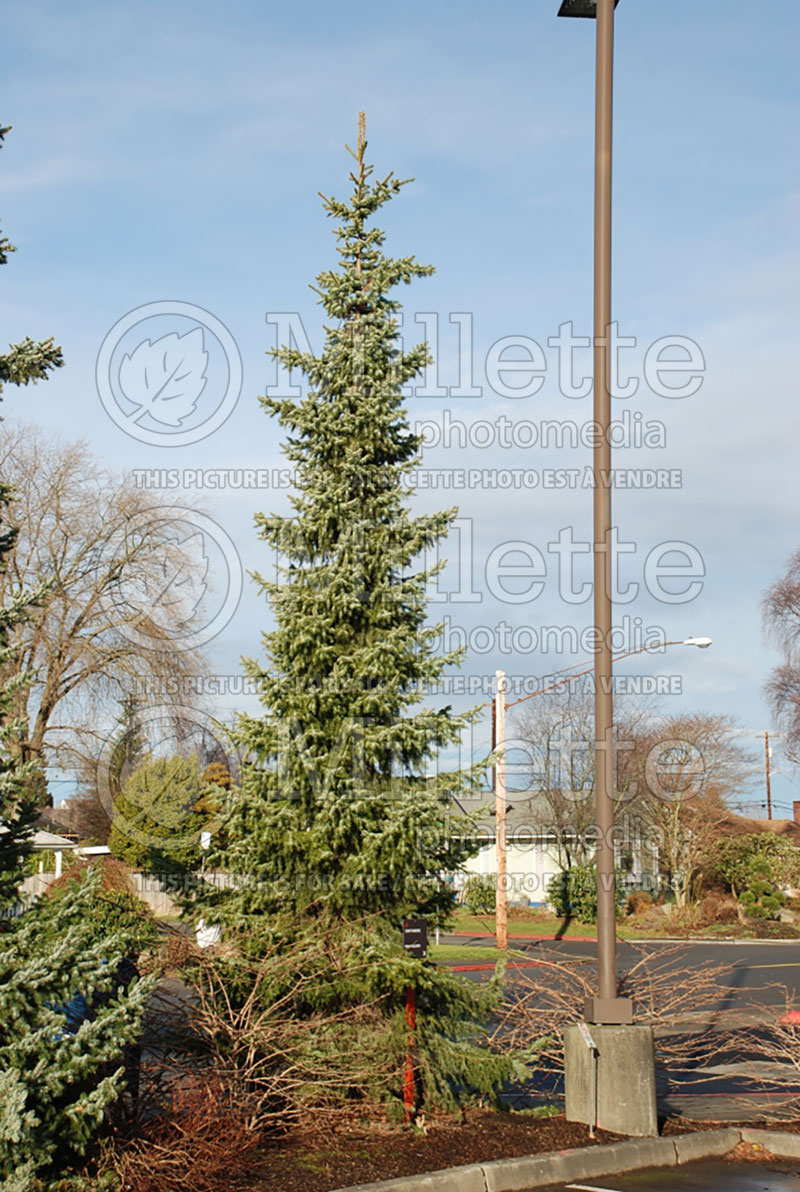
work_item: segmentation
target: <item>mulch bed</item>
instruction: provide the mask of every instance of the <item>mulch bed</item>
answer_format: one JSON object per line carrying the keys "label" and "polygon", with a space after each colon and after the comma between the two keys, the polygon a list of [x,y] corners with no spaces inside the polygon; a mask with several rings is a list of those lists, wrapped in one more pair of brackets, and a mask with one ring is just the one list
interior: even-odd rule
{"label": "mulch bed", "polygon": [[[290,1137],[263,1152],[261,1159],[239,1190],[244,1192],[330,1192],[365,1183],[494,1160],[620,1141],[625,1137],[598,1129],[593,1140],[586,1125],[569,1122],[562,1116],[538,1118],[518,1113],[470,1110],[461,1123],[444,1118],[423,1125],[424,1130],[353,1123],[322,1132],[310,1129],[293,1133]],[[715,1128],[734,1123],[698,1122],[673,1117],[662,1124],[662,1137]],[[741,1148],[737,1158],[764,1162],[765,1152],[751,1146]],[[800,1121],[774,1123],[772,1128],[800,1133]],[[764,1122],[736,1123],[764,1128]]]}
{"label": "mulch bed", "polygon": [[[590,1139],[587,1125],[568,1122],[563,1116],[538,1118],[522,1114],[473,1110],[466,1113],[463,1123],[442,1119],[424,1124],[422,1129],[355,1124],[323,1133],[309,1130],[297,1133],[265,1152],[258,1171],[252,1171],[248,1186],[254,1192],[328,1192],[360,1184],[474,1163],[618,1141],[620,1136],[597,1129],[595,1140]],[[688,1127],[677,1125],[672,1132],[681,1132]]]}
{"label": "mulch bed", "polygon": [[[529,1113],[472,1110],[460,1122],[445,1116],[426,1121],[420,1118],[420,1127],[390,1126],[385,1120],[368,1122],[355,1116],[295,1128],[254,1151],[225,1134],[210,1139],[210,1146],[189,1151],[196,1156],[178,1178],[166,1168],[175,1165],[175,1154],[167,1147],[169,1163],[164,1167],[165,1147],[155,1149],[156,1168],[146,1152],[134,1173],[132,1192],[173,1192],[178,1185],[194,1188],[196,1192],[330,1192],[372,1182],[479,1163],[623,1141],[625,1137],[601,1130],[590,1140],[588,1126],[566,1121],[563,1115],[535,1118]],[[717,1129],[720,1125],[750,1125],[764,1127],[765,1123],[696,1122],[675,1116],[662,1124],[662,1136]],[[762,1162],[771,1159],[767,1151],[753,1144],[739,1146],[732,1159]],[[800,1134],[800,1121],[773,1123],[772,1128]]]}

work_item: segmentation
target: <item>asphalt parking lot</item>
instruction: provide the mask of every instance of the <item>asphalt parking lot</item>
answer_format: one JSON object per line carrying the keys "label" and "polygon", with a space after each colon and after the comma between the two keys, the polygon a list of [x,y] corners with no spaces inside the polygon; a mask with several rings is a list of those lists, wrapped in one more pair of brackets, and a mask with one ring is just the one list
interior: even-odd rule
{"label": "asphalt parking lot", "polygon": [[555,1185],[548,1188],[547,1192],[642,1192],[800,1192],[800,1164],[776,1162],[762,1165],[747,1163],[734,1164],[716,1160],[690,1164],[679,1168],[664,1168],[652,1171],[635,1172],[627,1175],[594,1178],[590,1181]]}
{"label": "asphalt parking lot", "polygon": [[[668,1075],[659,1070],[657,1091],[659,1110],[663,1115],[679,1115],[696,1120],[732,1121],[795,1118],[800,1097],[800,1070],[789,1064],[781,1070],[756,1061],[759,1057],[726,1049],[725,1032],[750,1023],[776,1024],[790,1003],[800,1004],[800,940],[721,940],[619,942],[619,961],[621,973],[634,966],[644,950],[663,954],[665,970],[675,970],[676,980],[686,980],[686,970],[703,964],[724,966],[717,995],[708,1004],[675,1023],[675,1034],[719,1032],[719,1053],[701,1065],[672,1065]],[[581,964],[590,969],[596,962],[596,940],[556,939],[530,936],[513,939],[513,945],[520,958],[534,963]],[[535,1104],[537,1095],[559,1098],[563,1090],[558,1075],[550,1085],[539,1079],[535,1089],[511,1089],[505,1098],[511,1105]],[[464,967],[466,980],[487,981],[494,971],[494,964],[488,962]],[[491,936],[445,935],[443,941],[465,946],[485,944]],[[763,1087],[754,1086],[755,1075],[763,1079]]]}

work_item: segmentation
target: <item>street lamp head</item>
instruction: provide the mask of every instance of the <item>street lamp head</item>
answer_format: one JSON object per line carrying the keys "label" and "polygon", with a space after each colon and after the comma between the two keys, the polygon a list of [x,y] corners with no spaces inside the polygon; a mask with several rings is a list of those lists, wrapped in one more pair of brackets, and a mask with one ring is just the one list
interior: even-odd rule
{"label": "street lamp head", "polygon": [[712,643],[712,639],[708,637],[691,637],[683,640],[682,644],[696,646],[700,648],[708,648]]}
{"label": "street lamp head", "polygon": [[[563,0],[558,13],[558,17],[574,17],[595,19],[597,12],[597,0]],[[620,0],[615,0],[614,7],[616,7]]]}

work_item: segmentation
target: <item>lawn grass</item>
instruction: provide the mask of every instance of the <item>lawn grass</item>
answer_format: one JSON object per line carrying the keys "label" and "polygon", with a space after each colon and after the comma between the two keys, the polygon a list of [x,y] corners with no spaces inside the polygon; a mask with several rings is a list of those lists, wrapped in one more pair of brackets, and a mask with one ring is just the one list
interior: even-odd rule
{"label": "lawn grass", "polygon": [[432,945],[428,947],[427,959],[439,964],[476,963],[494,963],[503,955],[498,949],[488,946],[471,946],[465,943],[452,945],[448,944]]}
{"label": "lawn grass", "polygon": [[[513,913],[508,920],[509,939],[516,935],[538,935],[552,937],[564,930],[564,920],[553,914],[541,911],[528,913]],[[457,908],[453,916],[452,924],[449,930],[460,932],[464,931],[479,934],[494,934],[495,924],[494,915],[475,915],[462,908]],[[596,936],[596,925],[586,924],[573,920],[568,924],[564,933],[567,938],[577,936]]]}
{"label": "lawn grass", "polygon": [[[444,944],[428,946],[427,959],[435,963],[444,965],[471,964],[496,964],[501,958],[510,962],[524,962],[528,965],[536,960],[536,955],[523,947],[515,948],[513,940],[509,940],[509,952],[504,953],[494,947],[464,944]],[[591,958],[575,958],[575,963],[589,962]],[[573,963],[572,959],[567,963]]]}
{"label": "lawn grass", "polygon": [[[796,925],[775,922],[725,923],[701,924],[690,927],[666,915],[651,914],[642,920],[629,916],[624,916],[617,920],[617,935],[619,939],[629,941],[663,938],[720,938],[758,939],[769,938],[800,938],[800,931]],[[508,934],[512,948],[515,934],[547,937],[596,939],[596,924],[589,924],[573,920],[566,925],[562,919],[544,910],[534,910],[529,913],[512,911],[508,919]],[[475,915],[462,908],[456,908],[448,930],[458,932],[473,932],[477,935],[495,934],[494,915]]]}

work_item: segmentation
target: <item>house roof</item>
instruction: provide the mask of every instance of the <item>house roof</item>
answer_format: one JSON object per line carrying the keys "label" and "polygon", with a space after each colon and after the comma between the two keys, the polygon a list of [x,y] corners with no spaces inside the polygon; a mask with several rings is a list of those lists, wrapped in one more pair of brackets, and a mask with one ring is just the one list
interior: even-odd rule
{"label": "house roof", "polygon": [[717,827],[718,834],[725,836],[733,836],[765,832],[769,832],[786,838],[796,845],[800,846],[800,825],[793,820],[781,819],[757,819],[728,812]]}
{"label": "house roof", "polygon": [[40,828],[33,836],[32,841],[34,850],[60,849],[64,850],[68,849],[71,850],[76,848],[76,842],[67,838]]}
{"label": "house roof", "polygon": [[[72,849],[76,848],[76,842],[67,838],[45,830],[41,829],[34,833],[31,839],[33,848],[41,850],[50,849]],[[0,824],[0,834],[6,834],[9,830],[8,826],[4,824]]]}
{"label": "house roof", "polygon": [[[558,832],[547,796],[540,790],[513,791],[507,791],[507,833],[523,834],[528,829],[540,839],[556,839]],[[800,823],[785,819],[757,819],[737,814],[725,808],[713,829],[714,835],[729,836],[766,832],[784,837],[800,848]],[[453,821],[460,817],[480,811],[477,827],[478,833],[494,840],[495,831],[494,794],[487,790],[482,798],[460,803],[453,799],[452,808]]]}
{"label": "house roof", "polygon": [[[531,790],[520,791],[508,790],[506,794],[506,814],[507,832],[524,834],[527,829],[538,837],[545,839],[555,839],[557,834],[553,822],[553,813],[544,792]],[[466,801],[452,800],[452,813],[455,824],[459,818],[480,812],[477,822],[477,832],[493,839],[495,834],[494,794],[487,790],[482,798]]]}
{"label": "house roof", "polygon": [[40,808],[34,822],[36,827],[43,828],[47,830],[56,830],[68,827],[68,809],[61,810],[63,804],[56,807],[46,807]]}

